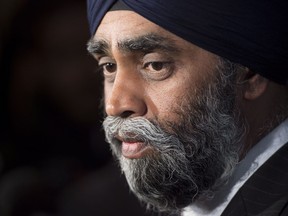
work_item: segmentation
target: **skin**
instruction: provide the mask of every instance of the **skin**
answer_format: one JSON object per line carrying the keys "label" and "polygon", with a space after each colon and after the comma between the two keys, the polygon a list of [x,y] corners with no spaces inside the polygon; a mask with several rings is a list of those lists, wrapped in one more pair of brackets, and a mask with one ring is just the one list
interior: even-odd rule
{"label": "skin", "polygon": [[241,89],[243,93],[241,100],[240,108],[249,126],[249,130],[247,134],[245,143],[244,152],[242,152],[242,158],[244,157],[246,152],[247,152],[275,127],[288,117],[287,107],[288,105],[288,88],[271,81],[257,74],[248,79]]}
{"label": "skin", "polygon": [[[104,64],[103,68],[105,89],[105,110],[107,115],[131,117],[141,116],[150,119],[164,119],[177,120],[177,116],[171,115],[170,111],[171,107],[181,102],[181,98],[187,91],[192,92],[197,91],[198,87],[203,85],[208,81],[213,79],[213,67],[217,61],[217,56],[191,44],[168,32],[133,12],[127,11],[115,11],[107,13],[97,31],[94,38],[94,42],[100,39],[109,42],[108,55],[96,53],[93,54],[100,65]],[[133,38],[149,34],[160,35],[169,41],[173,42],[174,51],[151,50],[148,54],[141,51],[126,52],[120,49],[117,44],[122,41]],[[163,63],[163,68],[159,70],[155,69],[153,65],[144,65],[150,62],[170,62],[167,64]],[[117,64],[117,68],[111,73],[105,69],[105,63],[110,63]],[[115,34],[115,32],[121,32],[121,34]]]}
{"label": "skin", "polygon": [[[90,51],[97,61],[100,67],[99,71],[104,73],[105,112],[109,116],[134,117],[140,116],[150,119],[177,121],[177,115],[171,112],[171,108],[181,104],[181,98],[187,92],[191,92],[191,99],[200,88],[204,88],[208,82],[213,82],[215,66],[218,61],[217,55],[213,54],[194,45],[182,39],[158,26],[139,15],[131,11],[114,11],[109,12],[105,15],[92,40],[90,45],[97,47]],[[266,122],[273,119],[273,113],[278,112],[275,107],[283,106],[287,106],[287,88],[278,85],[256,74],[252,74],[247,68],[239,76],[239,83],[244,83],[238,86],[236,102],[242,117],[246,119],[249,129],[243,141],[244,145],[240,158],[244,157],[247,151],[275,126],[264,129]],[[123,44],[136,39],[147,35],[160,36],[163,43],[169,44],[169,48],[157,48],[146,50],[141,49],[133,50],[127,48],[123,48]],[[103,42],[105,46],[100,46]]]}
{"label": "skin", "polygon": [[[162,211],[178,211],[200,197],[205,199],[213,193],[231,174],[239,159],[243,159],[248,151],[267,133],[287,117],[287,104],[288,100],[287,87],[282,87],[243,67],[221,59],[221,63],[226,62],[225,69],[221,70],[220,57],[202,49],[178,37],[131,11],[112,11],[105,15],[93,38],[89,43],[88,49],[94,56],[98,63],[98,71],[104,75],[105,110],[108,117],[104,120],[103,125],[107,139],[115,156],[119,161],[130,188],[140,200]],[[147,122],[146,119],[162,127],[160,135],[157,128]],[[198,134],[191,131],[198,129],[204,134],[197,140]],[[234,131],[227,127],[227,115],[229,111],[230,120],[228,124]],[[215,80],[221,74],[229,78]],[[190,147],[201,147],[199,151],[192,151]],[[212,90],[214,94],[207,95],[208,90]],[[229,82],[229,88],[225,88],[226,82]],[[222,98],[216,95],[222,91]],[[221,126],[226,125],[225,130],[221,130]],[[202,102],[198,108],[196,102]],[[224,120],[226,115],[226,124],[220,121]],[[214,124],[207,123],[214,119]],[[217,81],[224,83],[219,86]],[[234,72],[231,76],[227,72]],[[214,149],[219,149],[215,154]],[[168,134],[173,135],[174,139]]]}

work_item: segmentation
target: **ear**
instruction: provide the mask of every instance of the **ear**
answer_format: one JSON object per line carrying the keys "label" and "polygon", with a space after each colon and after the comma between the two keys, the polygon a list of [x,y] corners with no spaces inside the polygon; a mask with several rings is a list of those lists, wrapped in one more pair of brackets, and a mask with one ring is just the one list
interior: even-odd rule
{"label": "ear", "polygon": [[244,99],[249,100],[254,100],[262,96],[267,89],[269,82],[269,80],[258,74],[248,71],[245,77],[243,92],[243,95]]}

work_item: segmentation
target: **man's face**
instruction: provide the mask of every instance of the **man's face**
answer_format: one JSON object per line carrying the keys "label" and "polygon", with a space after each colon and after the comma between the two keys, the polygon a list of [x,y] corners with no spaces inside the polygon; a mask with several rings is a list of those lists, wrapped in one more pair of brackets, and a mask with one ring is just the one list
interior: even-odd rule
{"label": "man's face", "polygon": [[119,160],[130,186],[139,199],[161,210],[173,210],[185,207],[200,195],[209,193],[213,186],[218,185],[230,175],[233,168],[238,159],[237,153],[238,149],[236,141],[241,133],[238,125],[235,120],[235,92],[232,84],[235,80],[230,71],[224,71],[225,65],[221,63],[218,57],[170,33],[133,12],[129,11],[114,11],[106,13],[89,47],[99,64],[99,71],[103,72],[104,76],[105,98],[105,110],[108,116],[104,122],[104,127],[107,139],[115,155]]}

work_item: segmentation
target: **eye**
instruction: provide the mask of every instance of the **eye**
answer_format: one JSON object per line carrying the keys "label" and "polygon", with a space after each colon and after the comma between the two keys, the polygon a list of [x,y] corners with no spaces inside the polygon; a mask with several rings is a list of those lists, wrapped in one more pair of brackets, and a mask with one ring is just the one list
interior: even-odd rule
{"label": "eye", "polygon": [[103,75],[104,76],[104,80],[111,83],[115,81],[114,80],[116,75],[117,70],[117,66],[116,62],[113,58],[104,56],[106,57],[101,57],[98,61],[98,66],[97,71]]}
{"label": "eye", "polygon": [[161,71],[163,68],[164,70],[165,64],[164,62],[149,62],[144,64],[144,69],[154,71]]}
{"label": "eye", "polygon": [[174,69],[174,65],[172,61],[147,61],[147,62],[143,64],[143,67],[142,74],[148,79],[161,81],[159,80],[163,80],[167,78],[173,73]]}
{"label": "eye", "polygon": [[108,63],[104,63],[99,65],[100,69],[102,69],[105,74],[105,72],[107,73],[111,73],[116,72],[117,66],[115,63],[106,62]]}

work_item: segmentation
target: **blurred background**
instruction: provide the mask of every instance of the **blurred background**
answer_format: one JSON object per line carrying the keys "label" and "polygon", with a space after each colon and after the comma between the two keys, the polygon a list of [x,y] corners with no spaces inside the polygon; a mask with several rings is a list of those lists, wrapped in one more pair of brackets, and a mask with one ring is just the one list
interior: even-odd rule
{"label": "blurred background", "polygon": [[88,54],[86,50],[86,43],[90,37],[86,17],[86,0],[0,0],[0,64],[1,70],[0,89],[0,126],[0,216],[105,216],[124,215],[129,216],[160,215],[155,213],[148,212],[129,191],[127,184],[118,167],[111,157],[109,146],[105,143],[103,133],[101,129],[102,111],[100,107],[102,92],[102,83],[101,76],[94,72],[96,62]]}

